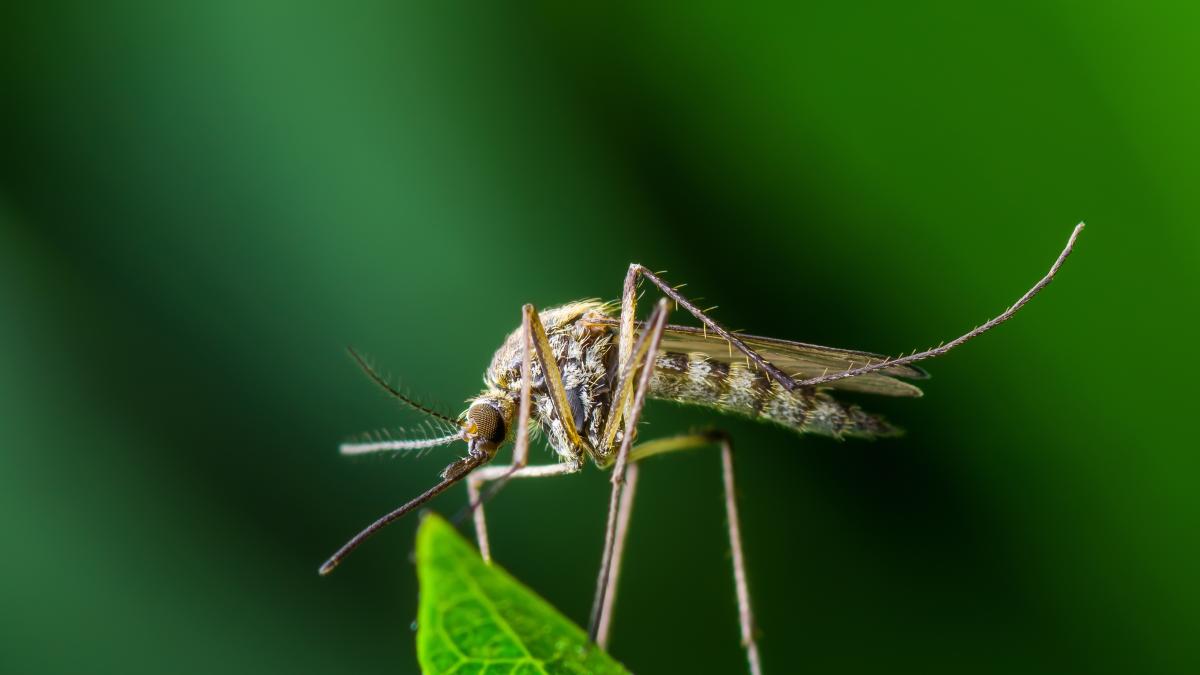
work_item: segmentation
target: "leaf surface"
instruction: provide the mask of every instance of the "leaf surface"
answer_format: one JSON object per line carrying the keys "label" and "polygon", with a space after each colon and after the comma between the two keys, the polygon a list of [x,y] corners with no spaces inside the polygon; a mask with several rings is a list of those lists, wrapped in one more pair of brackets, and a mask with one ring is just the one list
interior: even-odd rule
{"label": "leaf surface", "polygon": [[584,632],[548,603],[496,565],[484,563],[474,548],[441,517],[431,514],[424,518],[417,533],[417,562],[420,590],[417,642],[419,663],[425,674],[549,675],[575,673],[628,673],[625,669],[589,640]]}

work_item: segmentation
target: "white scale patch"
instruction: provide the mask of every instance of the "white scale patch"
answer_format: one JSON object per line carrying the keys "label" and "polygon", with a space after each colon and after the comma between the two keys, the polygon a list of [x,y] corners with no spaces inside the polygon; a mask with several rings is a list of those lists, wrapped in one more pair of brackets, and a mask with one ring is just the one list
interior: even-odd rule
{"label": "white scale patch", "polygon": [[751,414],[755,409],[760,394],[755,387],[756,374],[740,363],[732,363],[726,379],[728,384],[727,391],[722,401],[723,405],[731,409]]}
{"label": "white scale patch", "polygon": [[776,382],[772,382],[769,398],[762,410],[763,416],[793,427],[799,427],[806,419],[806,410],[803,400],[793,395]]}
{"label": "white scale patch", "polygon": [[549,396],[542,394],[534,395],[535,412],[547,437],[547,441],[553,450],[566,462],[573,462],[578,460],[571,451],[563,425],[554,413],[553,404]]}
{"label": "white scale patch", "polygon": [[840,429],[844,426],[845,417],[843,409],[835,402],[826,399],[817,401],[811,415],[810,425],[821,432],[834,435],[840,434]]}
{"label": "white scale patch", "polygon": [[677,393],[680,398],[702,401],[715,401],[719,390],[719,384],[713,376],[713,367],[704,354],[694,353],[689,355],[686,381]]}

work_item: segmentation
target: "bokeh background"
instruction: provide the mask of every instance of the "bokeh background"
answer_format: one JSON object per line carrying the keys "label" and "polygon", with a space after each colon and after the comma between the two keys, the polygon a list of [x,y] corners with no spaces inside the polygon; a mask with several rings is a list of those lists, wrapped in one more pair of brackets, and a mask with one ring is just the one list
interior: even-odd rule
{"label": "bokeh background", "polygon": [[[1078,220],[1090,224],[1060,279],[1011,324],[932,364],[925,399],[865,401],[910,431],[901,441],[837,443],[660,403],[649,406],[646,436],[719,422],[736,435],[750,576],[767,672],[1197,672],[1200,619],[1195,372],[1200,147],[1195,5],[1167,2],[815,3],[789,8],[626,6],[596,10],[553,3],[209,2],[12,3],[0,19],[0,665],[7,673],[413,673],[416,578],[410,559],[416,518],[393,526],[323,580],[316,565],[362,525],[429,485],[458,448],[415,458],[339,459],[336,443],[359,432],[420,421],[373,389],[342,351],[353,343],[418,393],[457,411],[525,301],[545,306],[582,297],[616,297],[629,261],[667,270],[733,328],[892,354],[948,339],[1002,309],[1043,273]],[[639,673],[741,671],[716,453],[698,452],[646,464],[611,651]],[[606,509],[606,476],[592,469],[576,477],[510,486],[489,508],[497,559],[578,622],[586,621]],[[452,515],[465,499],[460,488],[434,505]]]}

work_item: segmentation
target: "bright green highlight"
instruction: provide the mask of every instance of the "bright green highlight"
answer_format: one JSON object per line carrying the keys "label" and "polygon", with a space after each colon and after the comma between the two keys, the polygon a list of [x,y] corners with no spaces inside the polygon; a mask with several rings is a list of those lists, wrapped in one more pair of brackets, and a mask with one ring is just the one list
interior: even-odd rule
{"label": "bright green highlight", "polygon": [[625,669],[588,640],[585,633],[548,603],[497,566],[485,563],[474,549],[443,518],[431,514],[424,519],[418,532],[417,560],[420,589],[419,626],[417,638],[418,658],[424,674],[472,673],[507,674],[626,673]]}

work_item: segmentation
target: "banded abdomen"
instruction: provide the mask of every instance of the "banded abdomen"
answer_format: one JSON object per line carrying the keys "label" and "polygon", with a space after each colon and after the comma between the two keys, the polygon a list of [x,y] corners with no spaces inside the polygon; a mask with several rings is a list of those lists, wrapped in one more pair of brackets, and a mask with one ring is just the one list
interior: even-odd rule
{"label": "banded abdomen", "polygon": [[842,404],[823,391],[806,388],[789,392],[757,370],[753,370],[741,361],[723,361],[698,353],[689,354],[668,352],[657,357],[651,381],[650,397],[694,405],[699,405],[776,423],[804,433],[812,433],[839,438],[849,437],[874,438],[899,435],[900,431],[880,417],[862,411],[858,406]]}

